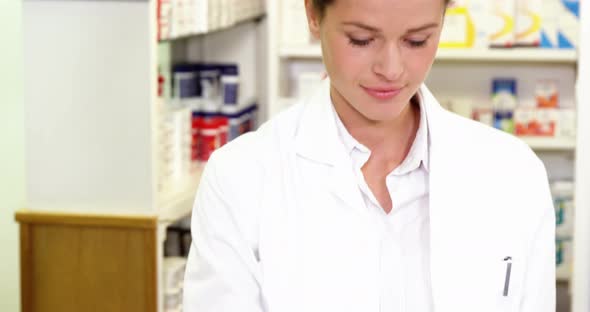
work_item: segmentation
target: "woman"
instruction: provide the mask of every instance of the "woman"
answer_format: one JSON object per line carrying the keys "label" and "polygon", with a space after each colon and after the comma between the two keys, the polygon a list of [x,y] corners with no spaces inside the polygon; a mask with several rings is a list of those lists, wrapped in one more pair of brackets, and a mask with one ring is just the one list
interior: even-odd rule
{"label": "woman", "polygon": [[555,311],[554,246],[554,214],[544,165],[524,143],[514,137],[444,111],[423,83],[436,55],[447,0],[305,0],[310,32],[321,41],[323,57],[329,78],[306,100],[269,121],[256,132],[244,136],[215,153],[205,169],[194,207],[192,226],[194,240],[189,257],[185,279],[184,303],[186,312],[239,311],[258,312],[365,311],[503,311],[544,312]]}

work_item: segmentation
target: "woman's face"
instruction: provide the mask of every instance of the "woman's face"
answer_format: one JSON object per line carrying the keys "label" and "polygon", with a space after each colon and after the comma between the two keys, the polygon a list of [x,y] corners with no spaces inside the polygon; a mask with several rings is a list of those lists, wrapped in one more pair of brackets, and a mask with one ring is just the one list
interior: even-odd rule
{"label": "woman's face", "polygon": [[310,0],[306,0],[310,28],[313,35],[321,40],[324,62],[332,84],[332,98],[336,105],[349,105],[366,119],[378,122],[393,120],[403,111],[424,80],[434,60],[440,36],[444,10],[443,0],[337,0],[327,7],[323,18],[314,10]]}

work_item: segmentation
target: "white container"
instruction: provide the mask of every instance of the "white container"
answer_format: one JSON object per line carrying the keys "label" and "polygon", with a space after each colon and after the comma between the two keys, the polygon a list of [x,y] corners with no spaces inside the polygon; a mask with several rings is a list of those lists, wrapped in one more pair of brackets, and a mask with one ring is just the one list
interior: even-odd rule
{"label": "white container", "polygon": [[559,137],[572,138],[576,136],[577,122],[576,123],[577,117],[577,113],[575,109],[560,109],[557,113],[557,119],[556,136]]}
{"label": "white container", "polygon": [[167,311],[177,311],[181,309],[182,303],[182,288],[178,288],[176,289],[169,290],[164,292],[164,310]]}
{"label": "white container", "polygon": [[[165,293],[169,293],[173,295],[182,289],[187,259],[182,257],[168,257],[164,258],[163,267],[163,273],[164,289]],[[180,241],[177,242],[180,244]]]}
{"label": "white container", "polygon": [[572,272],[573,268],[573,241],[571,237],[559,237],[559,235],[556,239],[556,279],[559,281],[567,281],[571,279]]}
{"label": "white container", "polygon": [[193,22],[192,24],[193,26],[192,32],[197,34],[202,33],[209,31],[210,17],[210,0],[193,0],[192,10]]}

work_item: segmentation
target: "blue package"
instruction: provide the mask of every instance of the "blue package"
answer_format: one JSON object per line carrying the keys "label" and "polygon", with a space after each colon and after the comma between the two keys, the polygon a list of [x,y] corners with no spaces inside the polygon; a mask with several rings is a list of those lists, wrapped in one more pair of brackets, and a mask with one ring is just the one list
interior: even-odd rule
{"label": "blue package", "polygon": [[507,92],[511,94],[516,95],[517,93],[517,83],[515,79],[509,78],[502,78],[500,79],[494,79],[492,83],[492,94],[497,94],[503,92]]}

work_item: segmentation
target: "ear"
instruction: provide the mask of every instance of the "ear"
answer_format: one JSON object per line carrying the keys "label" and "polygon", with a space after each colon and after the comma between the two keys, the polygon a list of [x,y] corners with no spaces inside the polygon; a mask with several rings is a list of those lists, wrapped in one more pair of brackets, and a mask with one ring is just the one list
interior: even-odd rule
{"label": "ear", "polygon": [[305,0],[305,5],[308,23],[309,28],[310,32],[314,39],[319,40],[320,38],[320,25],[321,19],[319,15],[319,14],[314,7],[312,0]]}

